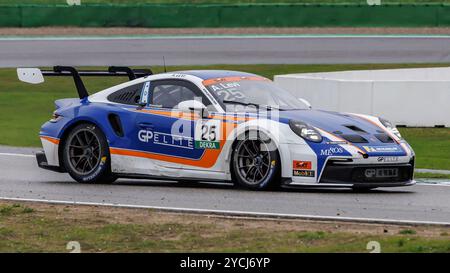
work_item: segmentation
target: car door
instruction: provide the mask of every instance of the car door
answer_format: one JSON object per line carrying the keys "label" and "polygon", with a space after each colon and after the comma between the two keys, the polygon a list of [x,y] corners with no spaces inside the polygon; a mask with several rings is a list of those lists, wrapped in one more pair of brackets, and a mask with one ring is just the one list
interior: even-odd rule
{"label": "car door", "polygon": [[194,167],[202,167],[202,158],[206,149],[196,146],[195,135],[195,126],[200,117],[195,113],[184,112],[177,108],[178,103],[189,100],[199,100],[206,105],[210,105],[209,101],[204,95],[200,89],[192,83],[185,80],[159,80],[150,82],[148,104],[144,108],[139,109],[136,121],[137,135],[137,140],[140,150],[145,151],[149,158],[155,160],[156,164],[167,167],[184,169],[188,169]]}

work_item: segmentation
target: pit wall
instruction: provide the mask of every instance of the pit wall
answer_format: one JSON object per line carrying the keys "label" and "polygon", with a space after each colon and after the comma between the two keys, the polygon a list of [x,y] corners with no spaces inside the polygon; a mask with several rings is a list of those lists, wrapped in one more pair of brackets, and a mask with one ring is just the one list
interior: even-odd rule
{"label": "pit wall", "polygon": [[112,27],[117,26],[142,27],[303,27],[427,27],[450,26],[450,5],[442,4],[385,4],[378,6],[371,6],[363,4],[200,4],[135,4],[131,5],[117,4],[88,4],[79,6],[57,5],[0,5],[0,27],[76,26],[81,27]]}
{"label": "pit wall", "polygon": [[[396,72],[392,70],[372,71],[353,71],[333,73],[317,73],[282,75],[275,76],[275,83],[291,92],[294,96],[308,100],[312,105],[314,109],[319,109],[342,112],[359,113],[383,117],[398,125],[413,127],[428,127],[441,126],[450,127],[450,68],[442,69],[406,69],[402,69]],[[382,76],[383,71],[386,75]]]}

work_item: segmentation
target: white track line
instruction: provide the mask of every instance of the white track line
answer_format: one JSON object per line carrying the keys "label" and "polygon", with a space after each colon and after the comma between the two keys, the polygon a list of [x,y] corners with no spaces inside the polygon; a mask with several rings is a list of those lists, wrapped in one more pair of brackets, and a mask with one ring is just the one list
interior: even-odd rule
{"label": "white track line", "polygon": [[0,41],[56,41],[79,40],[98,40],[102,41],[107,40],[156,40],[191,39],[212,39],[210,40],[219,39],[308,39],[315,38],[320,39],[327,38],[325,39],[346,38],[380,38],[399,39],[397,38],[406,39],[449,39],[450,35],[361,35],[353,34],[355,35],[347,34],[316,34],[318,35],[310,34],[301,34],[297,35],[282,34],[278,35],[133,35],[101,36],[24,36],[6,36],[0,38]]}
{"label": "white track line", "polygon": [[111,207],[151,209],[161,211],[184,213],[207,214],[235,217],[249,217],[273,219],[302,219],[307,220],[330,221],[356,222],[363,223],[391,224],[400,225],[434,225],[450,227],[450,222],[419,221],[407,220],[398,220],[386,219],[368,218],[346,217],[322,216],[294,214],[285,214],[256,212],[236,211],[224,210],[198,209],[188,208],[166,207],[142,205],[121,204],[89,202],[85,202],[54,200],[33,199],[23,198],[16,198],[0,197],[0,200],[11,201],[18,201],[33,202],[57,204],[74,205],[99,206]]}
{"label": "white track line", "polygon": [[24,157],[35,157],[35,155],[27,154],[10,153],[0,153],[0,156],[9,156]]}

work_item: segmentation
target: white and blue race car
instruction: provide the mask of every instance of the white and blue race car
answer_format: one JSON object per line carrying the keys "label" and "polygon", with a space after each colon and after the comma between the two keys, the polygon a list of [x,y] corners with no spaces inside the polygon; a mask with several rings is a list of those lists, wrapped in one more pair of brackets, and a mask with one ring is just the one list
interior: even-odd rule
{"label": "white and blue race car", "polygon": [[[74,80],[80,98],[57,100],[53,118],[42,126],[40,134],[44,151],[36,155],[39,167],[60,172],[68,172],[72,178],[81,183],[112,183],[118,178],[140,178],[149,179],[209,181],[227,181],[246,188],[259,190],[284,185],[365,188],[414,185],[414,152],[391,123],[384,119],[366,115],[313,110],[307,102],[276,86],[267,78],[244,72],[207,70],[171,72],[153,75],[150,70],[133,70],[127,67],[112,67],[107,71],[79,71],[72,67],[56,67],[50,71],[42,71],[36,68],[18,68],[18,75],[21,80],[30,83],[42,83],[45,76],[71,76]],[[85,76],[127,76],[131,80],[89,96],[81,79]]]}

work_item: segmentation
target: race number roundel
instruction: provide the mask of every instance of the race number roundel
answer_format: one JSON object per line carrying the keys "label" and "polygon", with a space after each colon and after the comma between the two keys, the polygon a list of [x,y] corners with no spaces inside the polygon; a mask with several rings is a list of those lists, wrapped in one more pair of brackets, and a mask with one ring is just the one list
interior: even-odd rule
{"label": "race number roundel", "polygon": [[194,135],[195,145],[195,149],[220,149],[221,126],[221,122],[218,120],[200,120],[196,122]]}

